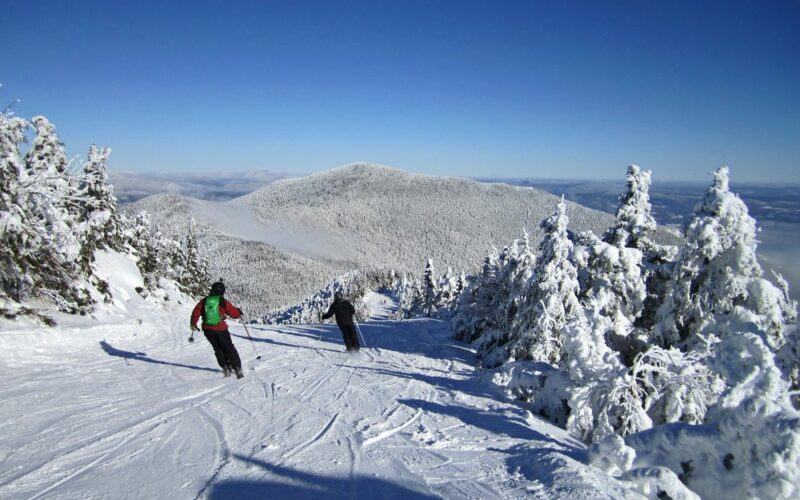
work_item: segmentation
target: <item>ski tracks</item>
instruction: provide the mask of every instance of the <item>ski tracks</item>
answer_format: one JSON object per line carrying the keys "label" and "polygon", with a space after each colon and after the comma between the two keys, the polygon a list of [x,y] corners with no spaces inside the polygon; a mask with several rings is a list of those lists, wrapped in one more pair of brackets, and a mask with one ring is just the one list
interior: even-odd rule
{"label": "ski tracks", "polygon": [[[502,474],[502,456],[489,467],[482,464],[484,454],[516,444],[521,440],[498,437],[490,430],[476,429],[474,424],[496,424],[482,413],[487,408],[464,408],[467,403],[483,404],[478,396],[461,394],[459,377],[467,377],[470,367],[445,347],[432,347],[449,334],[436,324],[426,324],[418,339],[409,326],[395,327],[391,321],[374,326],[367,336],[376,347],[356,353],[332,352],[331,343],[314,335],[295,335],[289,327],[256,330],[255,342],[270,336],[260,353],[265,359],[246,373],[243,380],[221,379],[210,346],[201,338],[192,345],[184,342],[183,321],[170,323],[167,337],[144,336],[120,344],[119,349],[145,352],[155,363],[135,359],[101,358],[101,366],[116,378],[90,393],[85,403],[72,404],[64,397],[62,413],[51,416],[33,411],[38,422],[28,429],[48,432],[23,454],[26,466],[0,475],[0,497],[41,497],[124,496],[122,479],[131,468],[149,471],[153,482],[140,485],[139,493],[186,498],[214,496],[216,486],[231,481],[264,481],[264,485],[293,480],[275,470],[310,474],[332,484],[344,477],[350,480],[342,493],[352,497],[392,490],[394,483],[442,496],[493,498],[502,496],[493,485]],[[69,370],[70,384],[91,384],[93,374],[90,369]],[[56,395],[58,378],[40,372],[39,379]],[[82,428],[79,413],[92,407],[87,417],[92,424]],[[390,482],[375,479],[378,475],[390,477]],[[47,439],[61,439],[47,448]],[[103,424],[105,419],[114,427],[105,430]]]}

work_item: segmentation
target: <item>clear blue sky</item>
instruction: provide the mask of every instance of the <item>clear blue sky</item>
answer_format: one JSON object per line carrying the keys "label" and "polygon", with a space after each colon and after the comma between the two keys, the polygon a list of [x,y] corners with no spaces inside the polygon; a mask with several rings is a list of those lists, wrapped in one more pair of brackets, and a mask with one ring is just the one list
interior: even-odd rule
{"label": "clear blue sky", "polygon": [[4,1],[0,18],[0,45],[5,49],[0,68],[0,104],[22,99],[15,109],[20,116],[47,115],[56,125],[71,154],[82,154],[92,142],[112,146],[111,169],[134,171],[231,171],[262,168],[300,174],[365,161],[436,175],[537,177],[542,178],[623,178],[626,165],[634,161],[664,180],[707,179],[709,170],[728,163],[735,181],[800,182],[800,1],[755,0],[750,2],[650,1],[366,1],[57,1]]}

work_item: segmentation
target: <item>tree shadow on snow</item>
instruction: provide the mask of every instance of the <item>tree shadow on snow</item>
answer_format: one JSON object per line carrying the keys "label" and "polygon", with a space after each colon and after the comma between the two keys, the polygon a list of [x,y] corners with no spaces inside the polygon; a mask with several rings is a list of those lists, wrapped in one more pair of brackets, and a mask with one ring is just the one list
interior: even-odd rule
{"label": "tree shadow on snow", "polygon": [[250,457],[234,454],[235,458],[262,469],[270,475],[270,479],[255,480],[235,479],[224,480],[212,485],[207,498],[214,500],[228,499],[275,498],[308,499],[352,499],[357,498],[374,499],[433,499],[438,497],[422,491],[417,491],[385,479],[365,476],[335,477],[317,475],[273,464]]}
{"label": "tree shadow on snow", "polygon": [[[498,396],[496,392],[487,389],[487,386],[479,381],[472,370],[457,372],[448,372],[444,370],[437,370],[429,367],[421,368],[424,372],[418,372],[410,371],[406,372],[382,368],[375,368],[367,366],[357,366],[358,369],[370,371],[391,377],[404,378],[423,382],[437,388],[442,389],[452,394],[459,393],[496,400]],[[455,374],[467,376],[463,379],[456,379],[451,377]],[[431,371],[437,371],[443,374],[443,376],[431,375]]]}
{"label": "tree shadow on snow", "polygon": [[454,405],[444,405],[430,401],[415,399],[399,399],[396,401],[411,408],[419,409],[429,413],[436,413],[453,417],[470,426],[483,429],[492,433],[526,441],[543,441],[553,443],[553,447],[542,447],[537,444],[537,453],[550,452],[555,452],[575,460],[584,461],[587,455],[583,448],[570,443],[566,443],[552,436],[546,435],[530,427],[521,415],[511,417],[503,413],[464,406]]}
{"label": "tree shadow on snow", "polygon": [[[575,496],[589,497],[596,496],[596,486],[609,478],[601,470],[590,467],[570,467],[569,463],[573,460],[583,464],[588,463],[588,457],[585,450],[577,450],[570,452],[554,447],[534,447],[528,444],[521,444],[505,449],[492,448],[488,450],[508,455],[506,462],[508,470],[521,474],[528,480],[539,482],[548,489],[562,485],[566,482],[572,483],[571,487],[576,491]],[[588,493],[582,494],[576,493],[585,487]],[[592,475],[600,477],[592,481]],[[581,471],[580,475],[575,473]]]}
{"label": "tree shadow on snow", "polygon": [[127,360],[131,359],[144,362],[178,367],[204,371],[216,372],[221,371],[216,369],[183,364],[158,360],[149,357],[143,352],[135,352],[118,349],[112,346],[104,340],[99,342],[104,352],[105,352],[111,356],[119,357]]}

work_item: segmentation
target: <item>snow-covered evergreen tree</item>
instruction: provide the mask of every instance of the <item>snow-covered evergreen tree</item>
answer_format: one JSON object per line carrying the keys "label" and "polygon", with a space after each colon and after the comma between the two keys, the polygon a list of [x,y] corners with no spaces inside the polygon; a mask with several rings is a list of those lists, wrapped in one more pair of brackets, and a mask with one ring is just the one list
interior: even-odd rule
{"label": "snow-covered evergreen tree", "polygon": [[436,311],[436,302],[438,294],[438,284],[435,275],[435,270],[431,259],[428,259],[423,277],[423,302],[421,305],[421,309],[424,314],[429,317],[434,315]]}
{"label": "snow-covered evergreen tree", "polygon": [[455,291],[456,297],[456,303],[462,292],[467,288],[468,284],[467,278],[465,273],[462,270],[457,278]]}
{"label": "snow-covered evergreen tree", "polygon": [[81,245],[73,229],[80,209],[76,190],[67,170],[68,164],[63,144],[55,132],[55,128],[44,116],[36,116],[32,120],[36,135],[25,158],[25,164],[27,176],[25,192],[27,197],[28,209],[40,220],[44,233],[42,237],[49,240],[57,258],[68,274],[74,277],[80,273],[78,260],[81,250]]}
{"label": "snow-covered evergreen tree", "polygon": [[672,292],[658,312],[658,323],[655,330],[656,336],[663,345],[670,346],[686,343],[692,345],[702,341],[700,336],[708,326],[724,320],[730,315],[746,316],[767,334],[766,341],[771,349],[778,350],[784,343],[784,325],[796,319],[796,305],[786,301],[783,293],[762,277],[763,273],[756,256],[756,224],[743,201],[729,190],[729,169],[721,166],[715,173],[713,185],[708,188],[702,201],[696,206],[694,216],[685,229],[685,242],[678,257],[672,277]]}
{"label": "snow-covered evergreen tree", "polygon": [[645,241],[649,239],[650,234],[656,230],[656,223],[651,214],[651,205],[649,201],[649,188],[651,184],[651,171],[642,171],[637,165],[629,165],[627,172],[627,189],[620,197],[620,204],[616,212],[616,222],[614,227],[609,229],[602,240],[617,247],[642,248]]}
{"label": "snow-covered evergreen tree", "polygon": [[651,172],[641,170],[637,165],[629,165],[627,172],[626,191],[620,195],[620,204],[616,212],[615,225],[604,234],[602,241],[617,248],[638,249],[642,254],[637,265],[639,277],[630,276],[634,282],[627,288],[639,290],[641,280],[645,285],[646,295],[641,305],[634,303],[636,312],[629,311],[627,318],[639,328],[638,336],[641,336],[654,325],[656,312],[668,290],[668,283],[672,270],[671,263],[677,250],[673,246],[656,244],[651,238],[656,229],[656,223],[651,214],[651,205],[649,201],[649,190],[651,183]]}
{"label": "snow-covered evergreen tree", "polygon": [[183,291],[193,297],[198,297],[207,293],[211,284],[211,280],[209,272],[208,263],[199,254],[198,249],[196,231],[197,233],[196,221],[192,218],[189,230],[181,243],[180,247],[183,254],[183,260],[178,280]]}
{"label": "snow-covered evergreen tree", "polygon": [[499,262],[497,252],[487,255],[484,259],[480,274],[470,282],[468,286],[460,296],[456,306],[456,312],[452,319],[451,324],[457,339],[465,341],[473,341],[484,334],[488,330],[493,330],[495,313],[492,309],[494,298],[499,286],[498,280]]}
{"label": "snow-covered evergreen tree", "polygon": [[135,221],[131,230],[131,239],[129,243],[136,251],[138,258],[137,265],[143,277],[146,290],[153,290],[158,284],[159,274],[164,273],[163,264],[160,259],[159,254],[159,246],[157,240],[151,232],[148,214],[144,211],[140,211],[136,216]]}
{"label": "snow-covered evergreen tree", "polygon": [[89,150],[86,163],[83,168],[83,177],[80,187],[80,194],[83,200],[83,209],[80,228],[83,246],[82,257],[85,266],[91,263],[95,250],[102,248],[108,248],[119,249],[121,245],[121,234],[116,209],[116,199],[113,194],[113,187],[108,183],[107,163],[111,150],[107,147],[102,148],[92,145]]}
{"label": "snow-covered evergreen tree", "polygon": [[29,295],[34,286],[32,270],[36,265],[39,242],[39,237],[33,229],[34,225],[30,215],[26,208],[26,202],[21,191],[20,176],[23,175],[20,154],[20,146],[25,139],[25,131],[27,124],[23,119],[16,117],[7,109],[0,113],[0,278],[3,294],[17,301]]}
{"label": "snow-covered evergreen tree", "polygon": [[[5,111],[0,116],[0,181],[3,193],[1,202],[2,222],[0,227],[3,243],[2,255],[3,266],[2,275],[3,293],[13,300],[18,302],[33,296],[40,296],[55,304],[60,310],[70,312],[82,312],[91,302],[91,298],[79,279],[79,270],[73,261],[78,249],[70,245],[70,232],[55,197],[64,194],[57,190],[45,189],[46,183],[38,184],[29,177],[28,168],[24,167],[19,148],[23,141],[27,123]],[[32,168],[46,168],[34,162]],[[25,156],[32,162],[33,157]]]}
{"label": "snow-covered evergreen tree", "polygon": [[[622,246],[623,238],[617,239],[615,244],[606,243],[589,232],[581,235],[584,250],[582,258],[584,267],[583,272],[586,281],[582,294],[584,303],[589,313],[593,330],[610,345],[614,346],[617,351],[623,352],[627,361],[631,362],[646,341],[644,332],[634,332],[634,324],[642,312],[646,293],[646,287],[642,273],[642,253],[639,249]],[[616,233],[622,235],[623,231]]]}
{"label": "snow-covered evergreen tree", "polygon": [[454,305],[455,301],[457,298],[457,280],[453,273],[452,268],[448,267],[447,271],[440,279],[438,285],[438,294],[436,300],[436,308],[441,311],[445,311],[449,312]]}
{"label": "snow-covered evergreen tree", "polygon": [[507,340],[484,359],[487,366],[496,366],[509,359],[542,361],[558,366],[564,356],[564,336],[568,325],[579,321],[584,323],[583,310],[578,298],[579,286],[577,279],[577,271],[570,258],[573,247],[567,232],[568,219],[563,197],[553,215],[542,222],[541,226],[544,231],[544,236],[541,242],[530,293],[512,322]]}

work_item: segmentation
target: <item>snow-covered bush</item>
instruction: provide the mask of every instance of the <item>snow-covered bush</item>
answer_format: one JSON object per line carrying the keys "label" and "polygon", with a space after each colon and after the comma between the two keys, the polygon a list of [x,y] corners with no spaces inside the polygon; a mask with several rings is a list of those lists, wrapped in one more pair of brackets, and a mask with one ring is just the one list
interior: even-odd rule
{"label": "snow-covered bush", "polygon": [[659,465],[667,467],[677,474],[682,482],[703,498],[716,498],[722,490],[728,498],[781,498],[785,499],[796,498],[800,492],[800,414],[792,408],[774,402],[765,397],[754,397],[745,400],[735,407],[724,411],[703,425],[690,425],[682,423],[666,424],[625,438],[625,443],[637,452],[632,467]]}

